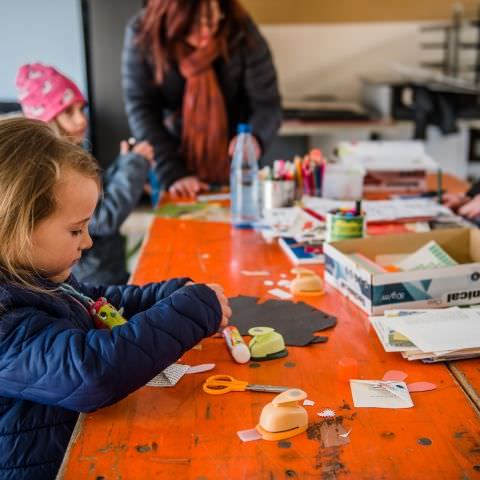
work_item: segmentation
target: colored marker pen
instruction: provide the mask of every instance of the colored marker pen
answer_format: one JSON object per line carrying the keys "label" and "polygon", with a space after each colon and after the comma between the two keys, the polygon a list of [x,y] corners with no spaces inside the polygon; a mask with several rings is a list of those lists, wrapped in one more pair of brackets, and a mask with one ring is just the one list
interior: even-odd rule
{"label": "colored marker pen", "polygon": [[151,187],[152,191],[151,192],[151,200],[153,208],[156,208],[158,205],[161,190],[160,186],[155,169],[151,167],[150,167],[148,171],[148,177]]}

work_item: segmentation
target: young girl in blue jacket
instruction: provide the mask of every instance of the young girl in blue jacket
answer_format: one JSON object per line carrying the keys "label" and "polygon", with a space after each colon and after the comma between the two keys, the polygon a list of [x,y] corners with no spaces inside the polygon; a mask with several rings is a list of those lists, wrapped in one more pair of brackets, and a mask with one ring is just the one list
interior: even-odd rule
{"label": "young girl in blue jacket", "polygon": [[[0,121],[0,343],[0,479],[53,479],[59,467],[79,412],[90,412],[118,401],[143,385],[201,340],[226,325],[231,314],[226,298],[218,285],[194,284],[189,278],[180,278],[141,287],[133,286],[88,287],[79,283],[70,273],[83,251],[92,245],[87,226],[96,206],[99,194],[98,164],[82,148],[56,136],[44,122],[22,118]],[[98,312],[98,306],[107,302],[110,315],[106,322]]]}
{"label": "young girl in blue jacket", "polygon": [[[120,154],[103,176],[103,194],[89,225],[89,230],[94,240],[94,245],[76,266],[73,272],[80,281],[98,285],[118,284],[125,283],[129,277],[126,268],[125,240],[119,231],[121,225],[137,204],[143,191],[149,167],[154,165],[153,148],[148,142],[139,142],[130,153],[127,141],[121,143]],[[53,67],[37,63],[23,65],[18,71],[16,83],[19,91],[19,101],[26,117],[45,121],[60,135],[79,145],[84,142],[88,124],[84,111],[86,100],[74,82]]]}

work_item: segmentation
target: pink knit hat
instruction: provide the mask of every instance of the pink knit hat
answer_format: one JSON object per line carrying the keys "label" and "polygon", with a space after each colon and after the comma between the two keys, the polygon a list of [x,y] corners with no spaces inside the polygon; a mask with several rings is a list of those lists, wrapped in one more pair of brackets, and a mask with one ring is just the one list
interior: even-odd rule
{"label": "pink knit hat", "polygon": [[55,118],[59,114],[73,104],[77,102],[81,102],[85,104],[86,100],[76,85],[68,78],[50,66],[46,66],[40,63],[24,64],[19,70],[16,79],[16,85],[19,92],[18,98],[24,113],[27,118],[33,118],[48,122]]}

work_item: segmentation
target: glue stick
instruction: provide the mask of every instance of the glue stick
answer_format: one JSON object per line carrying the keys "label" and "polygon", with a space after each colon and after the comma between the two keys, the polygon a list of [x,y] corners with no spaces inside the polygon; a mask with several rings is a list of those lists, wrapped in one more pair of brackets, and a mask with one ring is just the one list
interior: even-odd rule
{"label": "glue stick", "polygon": [[239,363],[247,363],[250,359],[250,351],[248,347],[245,343],[237,328],[234,326],[226,326],[223,331],[223,335],[228,346],[231,354],[235,361]]}

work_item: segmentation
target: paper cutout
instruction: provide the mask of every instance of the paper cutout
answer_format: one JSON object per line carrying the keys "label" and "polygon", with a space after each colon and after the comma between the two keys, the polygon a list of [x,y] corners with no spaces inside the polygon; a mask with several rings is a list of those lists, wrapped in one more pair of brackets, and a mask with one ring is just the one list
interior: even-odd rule
{"label": "paper cutout", "polygon": [[316,403],[314,401],[307,399],[306,398],[303,402],[303,406],[312,406]]}
{"label": "paper cutout", "polygon": [[397,381],[401,382],[405,380],[408,376],[405,372],[396,370],[388,370],[384,375],[382,379],[384,381]]}
{"label": "paper cutout", "polygon": [[265,280],[264,283],[265,286],[274,286],[275,283],[271,280]]}
{"label": "paper cutout", "polygon": [[241,274],[247,276],[266,276],[270,275],[270,272],[265,270],[251,271],[245,270],[241,270]]}
{"label": "paper cutout", "polygon": [[437,385],[429,382],[425,382],[421,381],[423,382],[417,382],[411,383],[407,385],[408,390],[410,393],[417,392],[421,392],[435,390],[437,387]]}
{"label": "paper cutout", "polygon": [[207,364],[202,364],[194,366],[189,367],[189,369],[184,373],[187,374],[201,373],[204,372],[209,371],[215,368],[216,365],[213,363],[205,363]]}
{"label": "paper cutout", "polygon": [[273,328],[282,335],[287,346],[304,346],[309,344],[326,342],[329,337],[315,336],[314,332],[327,329],[336,325],[336,318],[325,313],[303,302],[294,303],[289,301],[271,300],[258,304],[257,297],[241,296],[228,299],[233,313],[229,324],[237,326],[242,335],[247,335],[250,328],[260,326]]}
{"label": "paper cutout", "polygon": [[189,365],[177,364],[172,364],[161,372],[146,384],[147,386],[158,387],[173,387],[183,376],[190,367]]}
{"label": "paper cutout", "polygon": [[287,274],[283,273],[281,273],[280,276],[282,279],[286,279],[288,277]]}
{"label": "paper cutout", "polygon": [[287,292],[286,291],[279,288],[273,288],[275,289],[268,290],[268,293],[272,295],[276,296],[282,299],[289,299],[293,297],[293,296],[291,293]]}
{"label": "paper cutout", "polygon": [[318,416],[327,418],[331,418],[336,416],[336,412],[332,409],[325,409],[318,413],[317,414]]}
{"label": "paper cutout", "polygon": [[350,380],[350,383],[354,405],[356,407],[391,408],[396,409],[413,407],[413,403],[408,390],[407,386],[404,382],[394,381],[360,380]]}
{"label": "paper cutout", "polygon": [[291,281],[286,279],[282,279],[277,282],[277,286],[282,287],[290,288],[291,284]]}
{"label": "paper cutout", "polygon": [[244,442],[246,442],[263,439],[259,432],[255,429],[248,429],[250,430],[246,430],[238,431],[237,433],[238,437]]}

